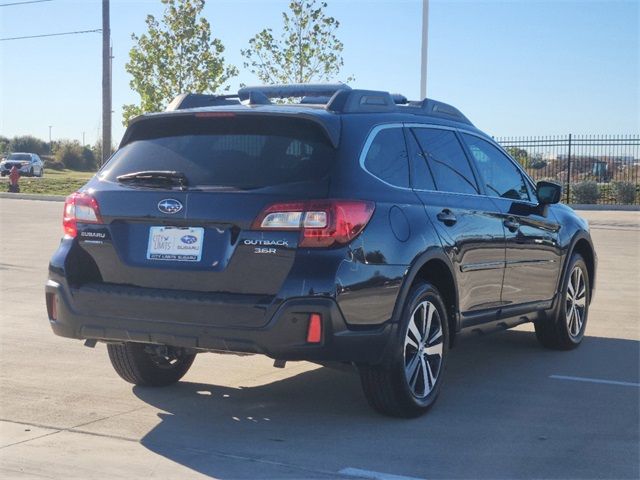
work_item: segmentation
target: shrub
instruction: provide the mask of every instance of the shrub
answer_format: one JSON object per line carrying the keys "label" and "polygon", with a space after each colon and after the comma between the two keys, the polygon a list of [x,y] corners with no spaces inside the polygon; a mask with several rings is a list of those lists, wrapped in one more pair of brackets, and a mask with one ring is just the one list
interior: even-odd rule
{"label": "shrub", "polygon": [[66,166],[61,162],[57,160],[53,159],[45,159],[44,161],[44,165],[45,169],[59,170],[63,170]]}
{"label": "shrub", "polygon": [[614,182],[613,186],[613,190],[617,203],[626,204],[631,204],[635,203],[636,195],[636,185],[630,182],[618,181],[620,182]]}
{"label": "shrub", "polygon": [[598,185],[595,181],[584,181],[575,184],[571,188],[573,196],[574,203],[581,204],[596,204],[600,196]]}
{"label": "shrub", "polygon": [[83,146],[82,154],[84,162],[84,170],[88,170],[92,171],[97,169],[97,160],[94,153],[90,147]]}
{"label": "shrub", "polygon": [[62,163],[66,168],[76,170],[94,170],[96,167],[96,162],[94,154],[90,148],[82,146],[76,141],[63,140],[56,146],[55,157],[56,161]]}
{"label": "shrub", "polygon": [[546,167],[547,166],[547,162],[544,160],[535,160],[530,163],[530,167],[533,169],[541,169]]}
{"label": "shrub", "polygon": [[81,170],[85,168],[82,146],[76,141],[61,141],[57,147],[55,153],[55,157],[56,161],[62,163],[67,168],[77,170]]}

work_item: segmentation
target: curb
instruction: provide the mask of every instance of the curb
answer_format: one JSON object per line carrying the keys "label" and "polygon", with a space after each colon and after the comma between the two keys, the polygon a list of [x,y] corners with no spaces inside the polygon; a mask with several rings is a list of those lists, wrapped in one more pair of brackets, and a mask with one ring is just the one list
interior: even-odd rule
{"label": "curb", "polygon": [[0,192],[0,198],[18,199],[25,200],[51,201],[64,202],[67,196],[57,195],[33,194],[20,193],[16,193]]}

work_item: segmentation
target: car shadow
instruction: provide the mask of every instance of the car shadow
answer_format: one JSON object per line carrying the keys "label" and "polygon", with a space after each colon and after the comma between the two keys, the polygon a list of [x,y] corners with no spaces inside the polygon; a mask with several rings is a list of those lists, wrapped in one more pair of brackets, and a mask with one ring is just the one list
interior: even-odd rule
{"label": "car shadow", "polygon": [[[145,402],[162,410],[160,423],[145,435],[141,443],[152,451],[203,474],[218,478],[270,478],[269,465],[297,465],[297,476],[306,477],[351,467],[405,475],[454,478],[595,477],[637,478],[640,459],[637,447],[639,418],[639,388],[554,379],[550,375],[573,376],[639,383],[640,341],[587,337],[580,348],[565,353],[539,348],[533,332],[509,331],[487,337],[464,340],[450,354],[443,393],[428,415],[410,421],[379,416],[368,407],[355,374],[324,368],[308,371],[275,382],[254,387],[236,388],[221,385],[183,382],[166,389],[133,388],[134,393]],[[228,468],[228,459],[245,460],[244,467]],[[616,445],[615,453],[607,449],[610,442]],[[418,441],[421,449],[407,448]]]}

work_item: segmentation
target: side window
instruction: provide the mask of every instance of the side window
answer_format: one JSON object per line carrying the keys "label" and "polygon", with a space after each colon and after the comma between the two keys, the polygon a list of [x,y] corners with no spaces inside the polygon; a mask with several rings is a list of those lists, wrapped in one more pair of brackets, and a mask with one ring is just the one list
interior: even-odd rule
{"label": "side window", "polygon": [[530,200],[528,189],[521,173],[512,160],[505,155],[497,148],[490,143],[482,139],[475,136],[462,133],[462,135],[474,159],[481,176],[486,184],[487,195],[516,200],[522,200],[526,201]]}
{"label": "side window", "polygon": [[408,161],[404,136],[402,129],[399,127],[393,127],[380,130],[375,137],[368,150],[366,156],[364,163],[365,168],[372,174],[382,180],[388,183],[396,186],[405,187],[409,187],[409,180]]}
{"label": "side window", "polygon": [[421,148],[423,157],[425,157],[429,168],[433,175],[437,190],[447,192],[477,194],[478,190],[474,175],[461,145],[453,131],[440,129],[426,128],[414,128],[412,130]]}
{"label": "side window", "polygon": [[414,134],[411,130],[407,130],[407,141],[410,158],[411,170],[411,182],[413,188],[421,190],[436,190],[436,189],[432,173],[427,163],[425,156],[416,139]]}

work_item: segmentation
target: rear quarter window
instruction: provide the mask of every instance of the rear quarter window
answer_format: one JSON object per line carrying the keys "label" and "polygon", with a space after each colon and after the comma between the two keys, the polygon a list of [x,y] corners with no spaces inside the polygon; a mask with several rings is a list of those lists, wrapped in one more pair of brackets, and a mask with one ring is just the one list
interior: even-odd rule
{"label": "rear quarter window", "polygon": [[405,188],[409,186],[409,171],[407,150],[403,132],[401,127],[390,127],[379,130],[368,147],[364,161],[364,167],[370,173],[381,180],[389,184]]}

